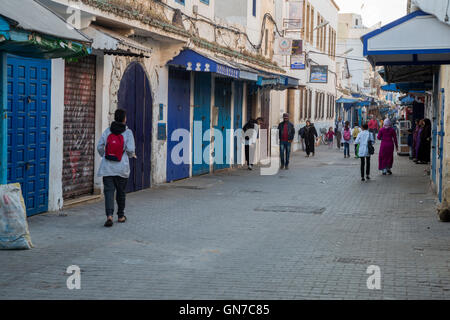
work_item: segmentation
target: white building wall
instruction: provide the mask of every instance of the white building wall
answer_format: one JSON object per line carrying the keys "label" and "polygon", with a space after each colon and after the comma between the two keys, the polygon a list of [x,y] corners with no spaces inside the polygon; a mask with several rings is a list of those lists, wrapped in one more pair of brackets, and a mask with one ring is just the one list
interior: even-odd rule
{"label": "white building wall", "polygon": [[63,141],[64,119],[64,83],[65,63],[63,59],[54,59],[52,62],[52,72],[51,79],[52,79],[51,94],[50,146],[49,173],[49,190],[48,211],[59,211],[63,206],[62,174],[63,166]]}

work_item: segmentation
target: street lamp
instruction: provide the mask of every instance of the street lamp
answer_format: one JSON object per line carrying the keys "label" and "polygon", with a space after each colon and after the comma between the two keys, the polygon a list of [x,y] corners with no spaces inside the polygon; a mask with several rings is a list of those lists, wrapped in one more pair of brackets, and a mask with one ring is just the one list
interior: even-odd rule
{"label": "street lamp", "polygon": [[329,24],[329,23],[328,21],[324,21],[324,22],[314,28],[313,31],[315,31],[315,30],[323,27]]}

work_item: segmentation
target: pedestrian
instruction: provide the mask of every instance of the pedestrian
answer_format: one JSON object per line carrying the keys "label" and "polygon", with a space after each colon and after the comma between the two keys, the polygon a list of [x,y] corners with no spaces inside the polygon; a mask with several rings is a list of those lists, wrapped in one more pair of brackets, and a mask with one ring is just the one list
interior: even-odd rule
{"label": "pedestrian", "polygon": [[337,144],[338,149],[340,150],[341,146],[342,135],[342,131],[343,127],[344,127],[343,122],[341,117],[339,117],[337,123],[336,121],[335,129],[335,133]]}
{"label": "pedestrian", "polygon": [[350,144],[352,141],[352,134],[349,121],[345,121],[345,126],[342,132],[342,141],[344,148],[344,158],[350,157]]}
{"label": "pedestrian", "polygon": [[299,129],[299,139],[302,147],[302,151],[305,151],[305,145],[304,136],[305,130],[304,132],[304,127],[303,127]]}
{"label": "pedestrian", "polygon": [[315,139],[318,137],[317,132],[313,124],[311,124],[310,120],[306,120],[306,125],[304,128],[305,132],[304,134],[305,138],[306,156],[306,157],[310,157],[310,153],[314,158],[315,152]]}
{"label": "pedestrian", "polygon": [[430,162],[430,158],[432,134],[432,125],[430,120],[428,119],[424,119],[423,123],[424,123],[420,138],[420,146],[418,150],[418,155],[417,159],[418,159],[417,163],[420,164],[427,164]]}
{"label": "pedestrian", "polygon": [[251,119],[244,125],[243,130],[244,134],[245,156],[246,162],[248,169],[249,170],[253,170],[253,164],[256,144],[258,131],[259,127],[258,121],[253,119]]}
{"label": "pedestrian", "polygon": [[373,145],[375,142],[373,134],[368,131],[368,124],[364,124],[361,131],[355,140],[355,144],[359,145],[358,151],[358,155],[361,160],[361,177],[362,181],[370,180],[370,161],[373,150]]}
{"label": "pedestrian", "polygon": [[415,127],[413,133],[412,153],[412,160],[415,161],[417,160],[416,145],[417,147],[418,138],[418,134],[421,126],[420,125],[420,120],[418,119],[416,119],[415,123]]}
{"label": "pedestrian", "polygon": [[100,139],[97,146],[98,153],[102,157],[98,173],[98,177],[103,177],[105,205],[107,219],[104,225],[106,227],[113,227],[114,203],[114,195],[116,192],[116,199],[118,207],[117,215],[119,223],[124,223],[127,218],[124,211],[125,209],[126,195],[125,191],[130,173],[130,169],[129,158],[136,158],[135,149],[135,143],[132,131],[126,125],[126,111],[122,109],[116,109],[114,116],[114,120],[109,128],[105,130]]}
{"label": "pedestrian", "polygon": [[[357,122],[356,124],[355,122],[354,127],[352,130],[352,136],[354,141],[355,141],[358,135],[361,131],[360,127],[359,127]],[[355,157],[356,159],[359,158],[358,153],[359,144],[355,143],[354,149],[355,151]]]}
{"label": "pedestrian", "polygon": [[283,117],[283,122],[280,123],[278,127],[279,133],[280,147],[281,169],[289,170],[289,162],[291,146],[293,140],[295,135],[295,129],[293,124],[289,120],[289,114],[284,112]]}
{"label": "pedestrian", "polygon": [[379,155],[379,170],[381,170],[384,176],[385,174],[393,175],[391,170],[393,166],[394,158],[394,145],[398,152],[398,145],[396,133],[392,127],[391,122],[388,118],[384,122],[384,126],[379,132],[377,137],[381,142],[380,150]]}
{"label": "pedestrian", "polygon": [[409,155],[409,159],[412,160],[413,158],[413,129],[409,129],[408,132],[408,139]]}
{"label": "pedestrian", "polygon": [[334,127],[330,127],[328,133],[327,131],[326,138],[328,143],[329,149],[332,149],[333,145],[334,136],[335,134],[333,128]]}
{"label": "pedestrian", "polygon": [[375,137],[378,131],[378,122],[373,115],[372,116],[371,114],[369,123],[368,124],[369,130],[373,135],[375,140]]}
{"label": "pedestrian", "polygon": [[415,149],[416,159],[413,161],[417,163],[418,162],[420,146],[422,141],[422,135],[423,129],[425,125],[424,119],[421,119],[419,122],[418,130],[417,132]]}

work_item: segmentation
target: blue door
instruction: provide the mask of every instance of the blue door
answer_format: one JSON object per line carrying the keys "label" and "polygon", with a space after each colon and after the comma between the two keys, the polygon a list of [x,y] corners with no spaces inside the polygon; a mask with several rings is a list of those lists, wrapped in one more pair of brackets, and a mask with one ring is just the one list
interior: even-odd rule
{"label": "blue door", "polygon": [[[192,175],[208,174],[210,169],[209,160],[209,153],[210,141],[203,141],[205,134],[210,128],[211,110],[210,111],[211,101],[211,73],[196,72],[195,74],[194,95],[194,116],[193,143],[193,160]],[[207,159],[203,156],[207,154]],[[199,126],[201,123],[201,129]]]}
{"label": "blue door", "polygon": [[7,183],[20,183],[27,210],[27,215],[29,216],[48,211],[49,162],[51,98],[51,61],[45,60],[18,58],[10,56],[7,60],[8,102],[7,108],[8,128],[8,168]]}
{"label": "blue door", "polygon": [[[234,99],[234,131],[241,129],[243,125],[242,120],[242,116],[243,94],[243,82],[235,82]],[[236,135],[234,138],[234,165],[238,165],[241,159],[242,149],[242,144],[240,140]]]}
{"label": "blue door", "polygon": [[148,188],[151,186],[151,154],[152,132],[152,97],[149,82],[144,69],[138,62],[132,62],[127,68],[122,78],[118,94],[118,107],[127,111],[127,125],[134,135],[136,147],[136,153],[137,159],[130,159],[130,175],[126,189],[126,192],[133,192]]}
{"label": "blue door", "polygon": [[230,167],[230,138],[226,135],[228,134],[227,129],[231,129],[231,81],[224,79],[216,79],[215,86],[215,106],[217,114],[217,125],[213,128],[221,132],[221,136],[214,137],[214,170],[218,170]]}
{"label": "blue door", "polygon": [[[190,152],[189,148],[190,138],[190,73],[179,69],[170,68],[169,73],[168,98],[168,133],[167,140],[167,182],[188,178],[190,169],[189,162]],[[185,129],[180,131],[176,129]]]}

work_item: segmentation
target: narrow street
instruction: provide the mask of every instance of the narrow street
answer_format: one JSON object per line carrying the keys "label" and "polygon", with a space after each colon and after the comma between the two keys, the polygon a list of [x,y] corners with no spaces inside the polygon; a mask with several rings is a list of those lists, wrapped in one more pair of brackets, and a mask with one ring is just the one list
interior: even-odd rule
{"label": "narrow street", "polygon": [[[372,181],[360,182],[358,159],[345,159],[340,151],[319,147],[315,158],[306,159],[301,151],[292,155],[291,169],[272,176],[260,176],[259,170],[237,169],[190,179],[127,195],[127,223],[104,228],[104,202],[83,205],[64,211],[62,215],[49,213],[31,217],[28,222],[35,249],[24,251],[0,251],[0,299],[342,299],[450,299],[450,226],[439,221],[434,209],[435,197],[429,188],[429,178],[424,171],[425,166],[412,163],[405,157],[395,157],[394,176],[381,176],[377,169],[377,157],[372,158]],[[71,265],[81,266],[81,290],[68,290],[66,268]],[[379,266],[381,271],[381,290],[368,290],[366,283],[369,276],[366,271],[370,265]]]}

